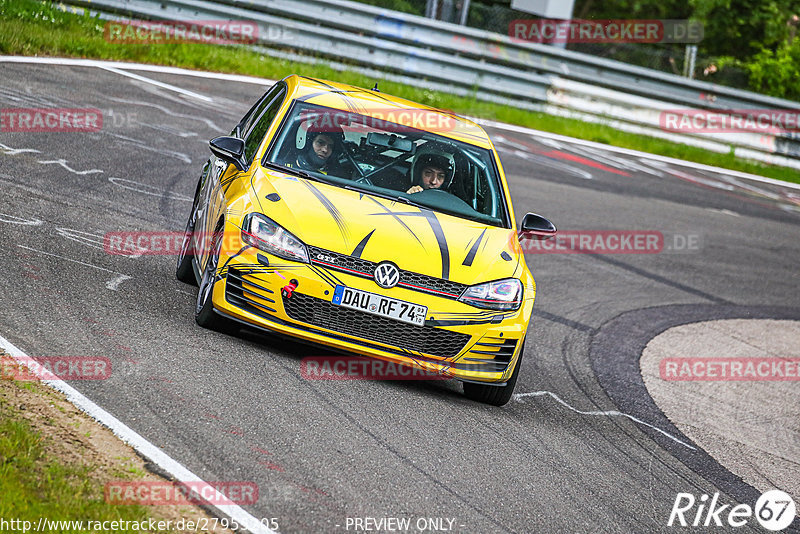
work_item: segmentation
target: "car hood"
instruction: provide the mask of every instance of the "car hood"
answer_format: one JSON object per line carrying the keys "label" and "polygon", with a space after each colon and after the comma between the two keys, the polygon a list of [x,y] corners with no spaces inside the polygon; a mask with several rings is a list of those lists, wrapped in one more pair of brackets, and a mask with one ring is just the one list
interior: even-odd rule
{"label": "car hood", "polygon": [[521,264],[519,254],[513,249],[514,230],[495,227],[394,201],[269,170],[258,170],[253,180],[253,186],[264,213],[308,245],[376,262],[392,261],[401,269],[467,284],[472,284],[520,275]]}

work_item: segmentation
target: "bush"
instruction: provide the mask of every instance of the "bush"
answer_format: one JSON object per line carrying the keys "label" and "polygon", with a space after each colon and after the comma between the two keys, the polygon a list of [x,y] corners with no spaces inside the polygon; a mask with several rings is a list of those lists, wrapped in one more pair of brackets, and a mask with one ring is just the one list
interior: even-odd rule
{"label": "bush", "polygon": [[743,65],[750,75],[750,86],[753,90],[773,96],[794,100],[800,100],[800,86],[797,82],[800,78],[800,42],[794,40],[791,44],[782,46],[774,50],[764,48],[749,61]]}

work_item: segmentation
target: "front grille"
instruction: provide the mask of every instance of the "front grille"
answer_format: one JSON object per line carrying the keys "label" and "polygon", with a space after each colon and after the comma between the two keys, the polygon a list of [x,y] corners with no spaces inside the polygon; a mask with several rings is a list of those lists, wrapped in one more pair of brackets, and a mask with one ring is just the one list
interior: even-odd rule
{"label": "front grille", "polygon": [[[327,268],[371,279],[377,263],[347,255],[329,251],[318,247],[308,246],[312,264],[322,265]],[[400,270],[400,278],[397,286],[409,289],[451,298],[458,298],[467,286],[467,285],[410,271]]]}
{"label": "front grille", "polygon": [[401,270],[399,285],[413,289],[420,288],[447,293],[458,297],[467,286],[462,284],[409,271]]}
{"label": "front grille", "polygon": [[283,299],[284,307],[288,316],[294,320],[353,336],[383,343],[404,349],[446,358],[456,357],[470,340],[470,335],[441,329],[429,326],[418,326],[358,311],[335,305],[328,301],[295,292],[290,299]]}

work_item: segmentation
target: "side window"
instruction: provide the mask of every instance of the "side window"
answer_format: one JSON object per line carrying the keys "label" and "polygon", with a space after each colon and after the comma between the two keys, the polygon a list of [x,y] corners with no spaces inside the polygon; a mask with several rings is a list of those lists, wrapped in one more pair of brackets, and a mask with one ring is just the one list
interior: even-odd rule
{"label": "side window", "polygon": [[282,89],[270,99],[264,100],[262,109],[258,110],[258,113],[253,115],[256,119],[245,125],[242,131],[244,132],[245,150],[244,154],[246,162],[250,164],[267,131],[272,123],[283,101],[286,92]]}
{"label": "side window", "polygon": [[277,93],[284,89],[285,85],[281,80],[267,90],[263,96],[258,100],[253,105],[239,122],[231,133],[231,136],[242,138],[244,134],[250,127],[255,118],[259,116],[264,107],[271,101]]}

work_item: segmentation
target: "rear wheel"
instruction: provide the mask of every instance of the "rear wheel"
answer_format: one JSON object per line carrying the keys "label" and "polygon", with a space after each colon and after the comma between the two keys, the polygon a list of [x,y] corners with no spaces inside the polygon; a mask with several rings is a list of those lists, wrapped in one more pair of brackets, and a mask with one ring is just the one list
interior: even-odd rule
{"label": "rear wheel", "polygon": [[213,307],[213,293],[214,285],[217,280],[217,270],[223,239],[223,224],[213,233],[210,255],[200,281],[195,312],[196,323],[202,327],[226,333],[233,331],[235,326],[232,321],[215,313]]}
{"label": "rear wheel", "polygon": [[194,226],[192,218],[194,214],[191,214],[184,234],[182,246],[178,256],[176,270],[176,278],[180,281],[189,284],[197,286],[197,281],[193,269],[192,263],[194,255],[190,249],[192,248],[191,241],[194,230]]}
{"label": "rear wheel", "polygon": [[524,349],[524,338],[515,368],[505,386],[500,386],[488,384],[481,384],[465,382],[463,384],[464,393],[466,397],[472,400],[483,403],[496,406],[502,406],[508,403],[512,396],[520,370]]}

